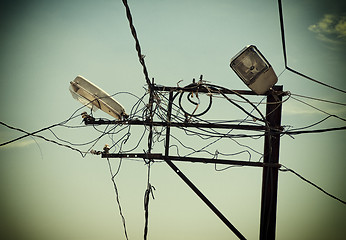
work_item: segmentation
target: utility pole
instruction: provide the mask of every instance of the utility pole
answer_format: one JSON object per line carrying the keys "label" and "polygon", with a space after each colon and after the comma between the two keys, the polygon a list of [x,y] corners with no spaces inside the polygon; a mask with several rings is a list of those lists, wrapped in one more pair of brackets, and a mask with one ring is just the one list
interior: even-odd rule
{"label": "utility pole", "polygon": [[[169,92],[169,99],[167,115],[167,119],[161,122],[153,121],[153,116],[152,109],[149,109],[151,118],[144,121],[136,120],[129,120],[115,121],[105,120],[85,119],[85,125],[122,124],[150,126],[149,137],[148,152],[144,153],[114,153],[102,152],[102,158],[139,158],[152,160],[157,159],[164,160],[169,166],[195,193],[215,214],[239,239],[246,239],[208,199],[180,170],[172,161],[194,162],[258,167],[263,168],[262,193],[261,218],[260,227],[260,240],[271,240],[275,239],[276,214],[277,192],[277,186],[279,163],[279,147],[281,127],[282,96],[284,95],[282,86],[274,86],[272,90],[262,95],[267,95],[266,114],[266,126],[222,124],[208,124],[171,121],[172,105],[177,95],[183,92],[196,92],[220,94],[220,90],[213,87],[205,88],[199,88],[198,85],[186,87],[177,87],[157,86],[153,84],[150,91]],[[195,128],[210,128],[239,129],[243,130],[265,132],[264,151],[263,162],[253,162],[236,160],[220,159],[213,159],[194,157],[173,156],[169,154],[170,136],[170,130],[172,127]],[[164,153],[151,153],[152,126],[165,126],[166,130],[165,149]],[[251,95],[257,95],[255,92],[246,90],[231,90],[223,89],[222,94]],[[150,107],[152,106],[152,94]]]}
{"label": "utility pole", "polygon": [[[269,129],[266,134],[265,138],[263,164],[272,164],[272,166],[263,166],[262,185],[262,198],[261,207],[260,230],[260,240],[275,240],[276,224],[277,194],[278,182],[278,167],[273,167],[273,165],[279,166],[279,156],[280,136],[282,105],[282,95],[275,95],[275,92],[273,92],[267,96],[266,113],[266,120],[269,125]],[[274,86],[272,89],[277,92],[282,92],[283,88],[282,86]]]}

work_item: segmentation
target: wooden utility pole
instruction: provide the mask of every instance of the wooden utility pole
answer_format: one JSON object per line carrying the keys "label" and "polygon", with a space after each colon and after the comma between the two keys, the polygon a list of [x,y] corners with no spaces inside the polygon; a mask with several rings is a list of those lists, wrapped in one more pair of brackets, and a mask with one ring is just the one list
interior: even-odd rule
{"label": "wooden utility pole", "polygon": [[278,178],[279,154],[281,121],[282,105],[282,95],[276,95],[274,91],[282,92],[283,88],[282,86],[274,86],[274,90],[271,94],[267,95],[266,116],[267,123],[270,129],[267,132],[265,137],[264,152],[263,162],[271,165],[263,166],[262,185],[261,217],[260,220],[260,240],[274,240],[276,231],[276,218],[277,200]]}

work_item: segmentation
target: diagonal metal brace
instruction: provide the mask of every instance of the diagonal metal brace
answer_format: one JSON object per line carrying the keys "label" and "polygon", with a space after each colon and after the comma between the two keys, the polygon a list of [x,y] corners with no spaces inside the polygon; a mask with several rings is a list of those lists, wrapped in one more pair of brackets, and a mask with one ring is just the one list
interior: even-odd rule
{"label": "diagonal metal brace", "polygon": [[165,161],[178,176],[190,187],[205,204],[218,216],[220,220],[226,224],[227,226],[239,239],[246,240],[246,239],[228,220],[209,200],[208,199],[189,179],[185,176],[173,162],[168,159],[165,159]]}

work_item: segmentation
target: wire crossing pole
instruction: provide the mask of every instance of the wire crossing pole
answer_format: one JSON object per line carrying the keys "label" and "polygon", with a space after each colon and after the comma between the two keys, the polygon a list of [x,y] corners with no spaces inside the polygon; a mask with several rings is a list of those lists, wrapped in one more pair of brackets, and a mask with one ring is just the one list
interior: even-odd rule
{"label": "wire crossing pole", "polygon": [[[278,182],[278,167],[273,167],[263,166],[262,185],[262,197],[261,208],[260,231],[260,240],[275,240],[276,222],[277,194]],[[283,91],[283,86],[274,86],[271,94],[267,95],[266,116],[270,128],[265,137],[264,152],[264,156],[263,160],[264,164],[277,164],[278,166],[279,160],[280,131],[281,124],[282,102],[282,95],[275,95],[275,91]]]}

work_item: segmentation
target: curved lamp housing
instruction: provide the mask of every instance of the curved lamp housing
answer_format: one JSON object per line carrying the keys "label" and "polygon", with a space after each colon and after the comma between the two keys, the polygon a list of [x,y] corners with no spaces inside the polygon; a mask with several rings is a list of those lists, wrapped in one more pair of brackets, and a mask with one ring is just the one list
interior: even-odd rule
{"label": "curved lamp housing", "polygon": [[271,88],[278,80],[276,75],[273,69],[269,63],[256,47],[253,45],[249,45],[243,49],[236,55],[231,59],[230,66],[246,85],[257,94],[263,94]]}
{"label": "curved lamp housing", "polygon": [[127,116],[124,107],[114,99],[107,93],[97,86],[81,76],[77,76],[74,80],[70,82],[70,87],[69,89],[73,97],[79,101],[84,105],[94,110],[100,109],[104,112],[110,115],[119,120]]}

